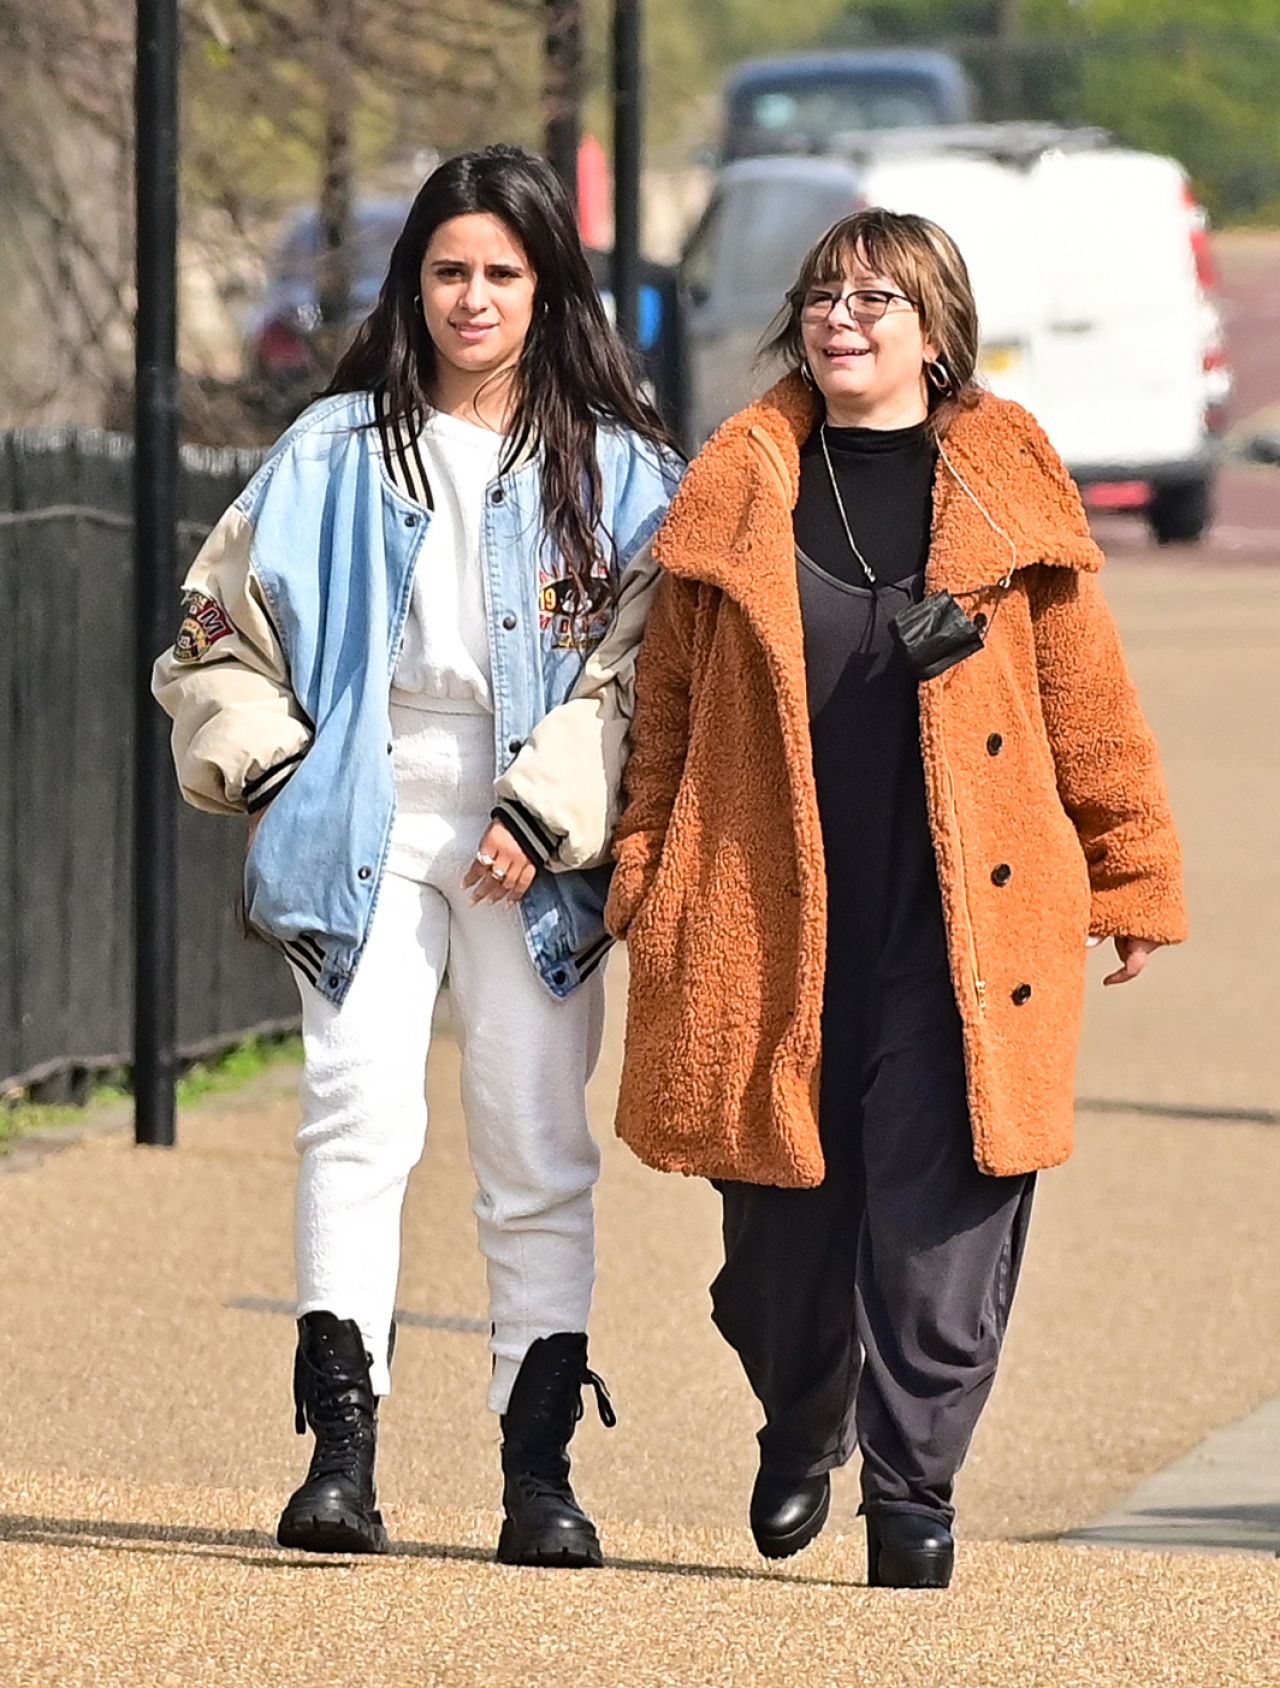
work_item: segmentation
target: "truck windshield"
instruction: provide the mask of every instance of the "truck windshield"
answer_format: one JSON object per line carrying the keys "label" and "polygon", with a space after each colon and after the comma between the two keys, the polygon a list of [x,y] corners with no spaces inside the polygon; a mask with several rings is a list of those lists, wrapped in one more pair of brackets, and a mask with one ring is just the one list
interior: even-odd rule
{"label": "truck windshield", "polygon": [[927,126],[947,122],[950,116],[936,83],[923,76],[888,71],[849,76],[785,78],[754,84],[735,93],[729,112],[726,159],[775,153],[820,150],[840,133],[857,130]]}

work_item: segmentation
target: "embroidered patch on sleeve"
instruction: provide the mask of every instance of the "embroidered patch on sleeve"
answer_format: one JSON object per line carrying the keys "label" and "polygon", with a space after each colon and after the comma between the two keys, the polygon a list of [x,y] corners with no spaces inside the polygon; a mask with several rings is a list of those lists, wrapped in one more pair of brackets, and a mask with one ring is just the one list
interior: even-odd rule
{"label": "embroidered patch on sleeve", "polygon": [[183,594],[184,616],[174,646],[175,659],[182,662],[197,662],[219,640],[233,633],[234,629],[221,606],[213,598],[192,589]]}
{"label": "embroidered patch on sleeve", "polygon": [[557,651],[576,650],[585,655],[599,644],[611,618],[612,600],[607,564],[598,559],[590,586],[584,614],[577,583],[570,574],[551,574],[544,566],[539,570],[539,619],[542,632],[551,634],[551,647]]}

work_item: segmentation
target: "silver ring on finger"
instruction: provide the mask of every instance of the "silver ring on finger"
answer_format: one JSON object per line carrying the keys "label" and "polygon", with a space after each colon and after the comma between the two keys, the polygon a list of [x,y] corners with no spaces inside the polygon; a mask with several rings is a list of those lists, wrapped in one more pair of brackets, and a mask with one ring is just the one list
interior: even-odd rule
{"label": "silver ring on finger", "polygon": [[485,868],[491,870],[495,863],[496,858],[483,852],[477,852],[474,858],[475,862]]}
{"label": "silver ring on finger", "polygon": [[508,875],[508,869],[492,865],[489,868],[490,877],[499,882],[504,882]]}

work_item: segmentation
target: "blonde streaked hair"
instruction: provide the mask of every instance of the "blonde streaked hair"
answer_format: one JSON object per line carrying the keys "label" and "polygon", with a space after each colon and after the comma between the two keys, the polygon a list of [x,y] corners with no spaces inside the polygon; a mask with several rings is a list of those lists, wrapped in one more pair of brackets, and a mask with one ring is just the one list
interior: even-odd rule
{"label": "blonde streaked hair", "polygon": [[953,385],[945,394],[926,380],[930,420],[940,438],[956,413],[975,405],[981,392],[976,381],[978,319],[967,267],[955,242],[940,226],[925,218],[875,207],[857,211],[833,225],[804,258],[795,284],[761,344],[761,361],[779,357],[791,372],[806,366],[801,323],[802,298],[812,288],[850,276],[856,259],[866,268],[887,279],[917,306],[925,339],[933,343]]}

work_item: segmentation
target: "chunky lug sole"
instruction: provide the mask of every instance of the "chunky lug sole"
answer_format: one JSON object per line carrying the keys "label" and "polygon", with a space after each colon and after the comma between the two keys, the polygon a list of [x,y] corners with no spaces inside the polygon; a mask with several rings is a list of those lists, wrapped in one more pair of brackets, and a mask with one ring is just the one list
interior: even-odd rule
{"label": "chunky lug sole", "polygon": [[352,1510],[325,1508],[304,1504],[298,1507],[287,1507],[279,1520],[276,1539],[281,1547],[320,1554],[387,1554],[390,1546],[388,1534],[379,1511],[366,1516]]}
{"label": "chunky lug sole", "polygon": [[508,1518],[502,1525],[496,1556],[497,1562],[504,1565],[570,1568],[600,1568],[604,1563],[599,1541],[593,1529],[548,1532],[543,1538],[522,1538]]}
{"label": "chunky lug sole", "polygon": [[832,1494],[828,1487],[824,1492],[818,1505],[810,1515],[791,1531],[784,1534],[767,1533],[753,1529],[753,1535],[760,1553],[768,1559],[784,1559],[797,1554],[809,1545],[822,1531],[828,1520]]}
{"label": "chunky lug sole", "polygon": [[954,1564],[954,1546],[900,1550],[883,1546],[872,1522],[868,1518],[867,1539],[868,1571],[868,1586],[910,1589],[945,1589],[950,1586]]}

